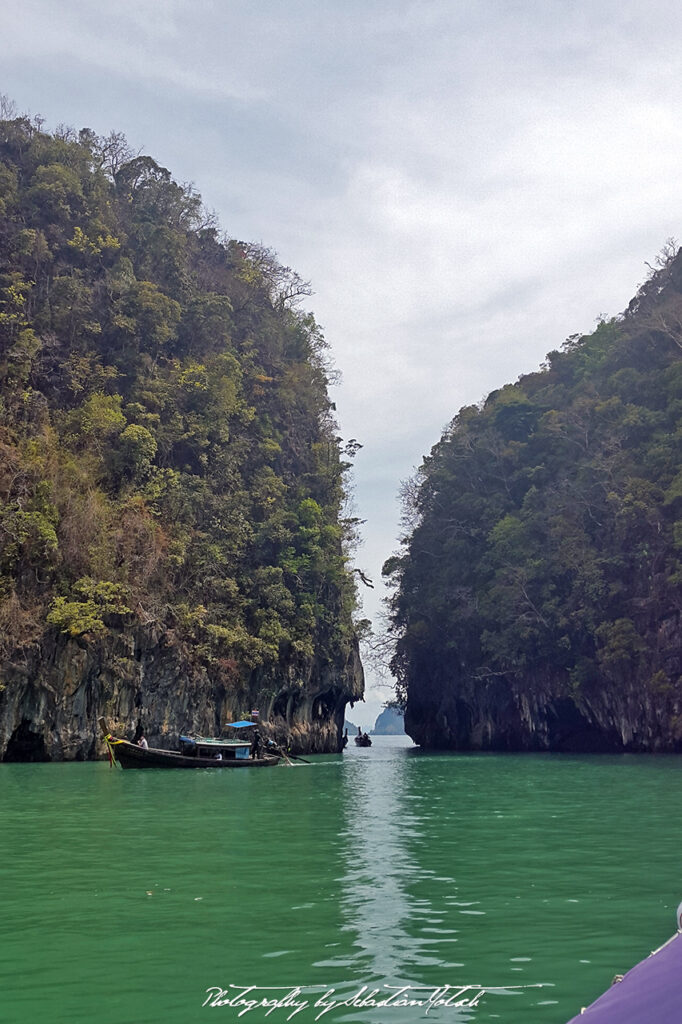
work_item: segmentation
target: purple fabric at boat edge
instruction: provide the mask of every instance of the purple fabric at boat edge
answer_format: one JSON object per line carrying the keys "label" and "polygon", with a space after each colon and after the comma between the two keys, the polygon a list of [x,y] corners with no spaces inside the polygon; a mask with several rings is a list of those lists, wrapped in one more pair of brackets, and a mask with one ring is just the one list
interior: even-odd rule
{"label": "purple fabric at boat edge", "polygon": [[566,1024],[682,1024],[682,933],[678,933],[663,946],[633,968],[620,981],[614,984],[582,1013],[572,1018]]}

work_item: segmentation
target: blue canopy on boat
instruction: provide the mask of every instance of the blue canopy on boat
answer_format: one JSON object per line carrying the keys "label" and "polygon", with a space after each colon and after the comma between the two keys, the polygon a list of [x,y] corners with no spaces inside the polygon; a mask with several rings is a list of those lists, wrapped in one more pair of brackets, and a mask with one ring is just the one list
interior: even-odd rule
{"label": "blue canopy on boat", "polygon": [[246,721],[240,721],[238,722],[230,723],[226,723],[225,727],[243,728],[250,726],[255,726],[257,723]]}
{"label": "blue canopy on boat", "polygon": [[579,1015],[571,1019],[567,1024],[641,1024],[645,1021],[657,1024],[678,1024],[682,1019],[682,986],[679,981],[682,976],[682,933],[678,933],[663,946],[633,968]]}

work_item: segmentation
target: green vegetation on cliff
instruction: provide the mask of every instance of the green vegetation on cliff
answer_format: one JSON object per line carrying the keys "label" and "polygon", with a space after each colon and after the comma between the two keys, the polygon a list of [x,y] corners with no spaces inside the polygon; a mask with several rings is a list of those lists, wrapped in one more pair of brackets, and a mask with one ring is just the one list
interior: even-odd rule
{"label": "green vegetation on cliff", "polygon": [[222,238],[193,188],[179,184],[149,156],[133,156],[121,135],[98,138],[91,131],[46,133],[26,117],[0,122],[0,660],[16,660],[56,633],[89,645],[122,628],[156,624],[166,646],[176,644],[228,685],[256,670],[276,676],[279,664],[345,661],[356,640],[352,621],[355,593],[346,555],[352,527],[342,519],[344,463],[328,394],[324,339],[313,317],[297,308],[307,286],[265,248]]}
{"label": "green vegetation on cliff", "polygon": [[406,514],[411,530],[400,554],[388,560],[383,570],[394,585],[391,608],[399,698],[407,708],[407,727],[429,716],[447,715],[429,734],[433,743],[496,746],[505,728],[490,715],[473,742],[476,694],[485,688],[494,709],[493,685],[513,697],[521,725],[503,742],[523,746],[537,724],[521,706],[546,686],[580,710],[608,691],[634,694],[638,704],[665,710],[667,734],[662,745],[671,745],[680,732],[680,616],[682,602],[682,262],[671,243],[659,258],[659,265],[622,316],[600,323],[593,335],[570,338],[560,351],[551,352],[543,369],[491,394],[482,405],[462,408],[406,489]]}

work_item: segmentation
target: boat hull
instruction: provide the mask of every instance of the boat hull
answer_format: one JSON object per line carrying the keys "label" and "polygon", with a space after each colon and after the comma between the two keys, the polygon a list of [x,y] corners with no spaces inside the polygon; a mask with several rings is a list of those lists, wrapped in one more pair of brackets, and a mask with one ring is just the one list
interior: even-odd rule
{"label": "boat hull", "polygon": [[257,758],[225,758],[221,760],[187,755],[157,748],[143,748],[124,740],[111,738],[109,741],[116,760],[126,769],[230,769],[264,767],[276,765],[281,759],[273,754]]}

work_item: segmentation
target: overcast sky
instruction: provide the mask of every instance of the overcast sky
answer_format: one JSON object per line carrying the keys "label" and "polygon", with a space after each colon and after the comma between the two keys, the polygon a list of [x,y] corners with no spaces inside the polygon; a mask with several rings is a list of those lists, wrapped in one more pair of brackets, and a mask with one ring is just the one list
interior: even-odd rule
{"label": "overcast sky", "polygon": [[[570,334],[591,331],[597,318],[623,310],[668,236],[682,237],[682,5],[672,0],[156,0],[0,0],[0,89],[24,111],[43,115],[47,124],[123,131],[134,149],[149,153],[179,180],[193,182],[230,237],[265,243],[313,286],[309,305],[323,328],[344,383],[334,391],[342,436],[362,442],[355,469],[356,513],[367,521],[357,562],[378,584],[365,598],[365,612],[375,619],[381,597],[380,564],[398,546],[398,484],[413,472],[458,409],[534,368]],[[350,717],[367,725],[373,720],[383,693],[374,691],[364,717],[357,707]]]}

